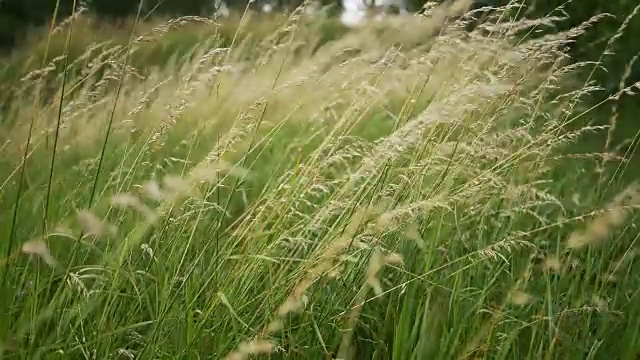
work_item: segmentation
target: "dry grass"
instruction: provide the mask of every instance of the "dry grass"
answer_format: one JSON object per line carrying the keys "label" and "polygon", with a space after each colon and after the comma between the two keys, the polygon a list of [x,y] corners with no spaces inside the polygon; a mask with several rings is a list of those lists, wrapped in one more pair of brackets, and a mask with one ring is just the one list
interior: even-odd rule
{"label": "dry grass", "polygon": [[[75,60],[76,73],[61,73],[52,68],[26,76],[0,122],[0,197],[0,235],[4,240],[2,355],[25,358],[212,358],[245,359],[261,353],[279,357],[321,359],[333,353],[342,359],[490,358],[592,358],[599,356],[629,359],[637,355],[637,276],[630,272],[636,250],[631,221],[638,194],[633,186],[605,207],[602,201],[616,188],[601,186],[615,180],[593,172],[605,154],[563,154],[582,135],[604,127],[571,127],[586,114],[580,101],[594,86],[574,81],[573,72],[586,64],[570,64],[564,52],[566,45],[589,25],[540,39],[515,41],[517,36],[551,20],[509,21],[514,5],[499,9],[472,32],[464,29],[471,13],[446,23],[447,16],[463,14],[468,2],[460,1],[430,16],[387,20],[348,32],[337,40],[323,44],[321,23],[294,12],[259,41],[240,36],[227,45],[212,23],[198,46],[158,67],[137,68],[132,60],[155,37],[141,38],[138,32],[121,45],[95,45]],[[170,35],[171,24],[206,19],[181,19],[157,29]],[[600,279],[619,279],[615,289]],[[583,232],[579,223],[593,217]]]}

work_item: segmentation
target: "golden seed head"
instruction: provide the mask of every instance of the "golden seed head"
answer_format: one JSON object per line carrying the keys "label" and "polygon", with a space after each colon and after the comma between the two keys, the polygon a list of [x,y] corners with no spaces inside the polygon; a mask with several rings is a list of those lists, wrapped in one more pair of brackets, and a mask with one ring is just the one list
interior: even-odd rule
{"label": "golden seed head", "polygon": [[528,304],[533,300],[533,296],[523,291],[519,290],[515,290],[510,293],[509,298],[509,303],[519,306],[523,306]]}
{"label": "golden seed head", "polygon": [[50,266],[54,267],[56,265],[56,261],[51,254],[47,245],[46,242],[40,239],[35,239],[37,240],[32,240],[27,242],[22,245],[22,253],[38,256]]}

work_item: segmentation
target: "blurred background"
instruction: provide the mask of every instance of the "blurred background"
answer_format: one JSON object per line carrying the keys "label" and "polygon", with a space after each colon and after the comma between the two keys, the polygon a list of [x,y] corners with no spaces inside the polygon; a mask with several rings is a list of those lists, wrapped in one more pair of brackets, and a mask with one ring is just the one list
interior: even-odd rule
{"label": "blurred background", "polygon": [[[98,38],[101,32],[109,32],[113,35],[130,23],[140,9],[140,17],[148,22],[183,16],[193,16],[225,18],[237,18],[247,11],[275,16],[288,13],[304,4],[302,0],[147,0],[142,2],[127,0],[0,0],[0,55],[6,56],[21,48],[29,48],[45,34],[52,23],[58,23],[69,17],[74,12],[92,18],[92,29]],[[640,45],[637,38],[640,33],[640,17],[633,13],[637,3],[632,0],[595,1],[587,5],[582,1],[546,0],[524,0],[522,9],[516,16],[531,18],[550,15],[565,18],[546,30],[539,27],[536,31],[541,33],[565,30],[584,22],[599,14],[605,14],[586,34],[578,39],[570,51],[575,61],[601,61],[603,69],[596,74],[599,85],[607,89],[608,93],[615,91],[624,72],[630,70],[632,74],[625,80],[629,84],[640,80],[640,62],[632,59],[640,53]],[[348,27],[359,24],[366,18],[378,18],[384,15],[409,16],[422,12],[426,0],[315,0],[305,4],[308,13],[321,11],[338,23],[327,27],[328,37],[335,38]],[[509,0],[474,0],[474,8],[505,5]],[[611,38],[626,21],[625,32],[617,36],[614,43],[608,44]]]}

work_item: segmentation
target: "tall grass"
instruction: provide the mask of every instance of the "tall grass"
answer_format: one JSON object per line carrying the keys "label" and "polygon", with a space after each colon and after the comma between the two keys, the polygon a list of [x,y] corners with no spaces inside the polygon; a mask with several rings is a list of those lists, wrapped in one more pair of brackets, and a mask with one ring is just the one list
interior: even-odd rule
{"label": "tall grass", "polygon": [[172,25],[193,19],[178,19],[146,35],[131,33],[126,45],[94,44],[67,67],[78,71],[60,73],[54,65],[23,78],[0,122],[0,236],[2,241],[2,358],[213,358],[242,359],[254,355],[278,358],[407,359],[497,358],[605,358],[634,359],[638,353],[638,277],[631,264],[637,251],[633,218],[640,196],[634,184],[622,189],[615,177],[594,171],[604,157],[616,168],[624,159],[615,154],[567,152],[579,136],[606,128],[575,125],[590,113],[580,101],[596,87],[575,80],[572,73],[589,64],[572,64],[563,51],[589,25],[528,41],[519,35],[554,20],[512,21],[517,4],[496,9],[470,32],[469,1],[456,1],[421,17],[385,20],[347,33],[325,44],[321,18],[308,19],[299,11],[272,28],[269,36],[256,42],[238,35],[227,45],[213,23],[206,24],[209,34],[187,53],[159,66],[138,69],[132,59]]}

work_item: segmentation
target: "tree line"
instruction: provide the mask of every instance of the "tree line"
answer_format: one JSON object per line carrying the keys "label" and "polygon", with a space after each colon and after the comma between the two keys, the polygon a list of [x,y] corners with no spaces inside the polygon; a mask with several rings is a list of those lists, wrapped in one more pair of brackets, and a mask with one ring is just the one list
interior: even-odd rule
{"label": "tree line", "polygon": [[[134,16],[140,8],[143,15],[151,13],[156,16],[168,17],[189,15],[210,16],[223,4],[228,8],[243,11],[248,5],[258,10],[267,3],[275,9],[290,9],[300,6],[305,0],[158,0],[36,0],[0,0],[0,48],[6,48],[14,46],[29,29],[49,23],[54,17],[59,21],[71,15],[75,4],[76,10],[82,8],[98,17],[108,20]],[[407,11],[418,11],[427,0],[405,0],[404,4],[408,7]],[[323,6],[334,6],[339,12],[342,5],[342,0],[313,0],[318,2]],[[498,3],[503,0],[475,0],[480,4],[488,2]],[[361,0],[367,3],[376,2],[382,0]]]}
{"label": "tree line", "polygon": [[[143,0],[142,2],[133,0],[75,0],[25,0],[0,0],[0,48],[9,48],[15,45],[30,29],[48,24],[55,18],[60,21],[71,15],[74,11],[74,2],[76,11],[83,9],[101,18],[109,20],[135,16],[139,8],[143,15],[151,14],[165,17],[189,15],[208,16],[214,13],[217,7],[221,4],[221,0]],[[250,0],[226,0],[224,4],[230,8],[244,9]],[[303,0],[274,0],[275,5],[293,7],[300,5]],[[258,7],[263,2],[269,0],[258,0],[253,3]]]}
{"label": "tree line", "polygon": [[[62,20],[72,14],[74,5],[78,8],[83,8],[98,17],[107,19],[116,19],[134,16],[141,5],[142,15],[150,14],[166,17],[185,15],[210,16],[223,1],[228,8],[242,10],[248,5],[250,0],[77,0],[0,0],[0,49],[9,49],[17,44],[29,29],[50,23],[55,13],[57,20]],[[523,0],[527,6],[527,10],[521,12],[526,16],[532,17],[549,15],[564,16],[568,19],[559,27],[548,31],[564,30],[581,23],[600,13],[607,13],[613,16],[602,18],[590,34],[581,40],[575,54],[579,57],[599,52],[606,46],[607,40],[611,38],[634,10],[637,5],[637,1],[625,0],[593,1],[589,6],[582,1],[550,0]],[[640,32],[640,14],[627,21],[625,34],[617,39],[618,45],[613,46],[620,62],[626,61],[640,50],[635,38]],[[258,9],[268,1],[275,9],[293,8],[302,4],[304,0],[254,0],[250,5]],[[490,5],[503,5],[510,0],[474,0],[474,7]],[[422,7],[426,0],[406,0],[407,10],[416,11]],[[320,0],[322,5],[333,5],[339,9],[342,0]],[[563,5],[563,10],[557,9]],[[373,0],[362,0],[368,2]]]}

